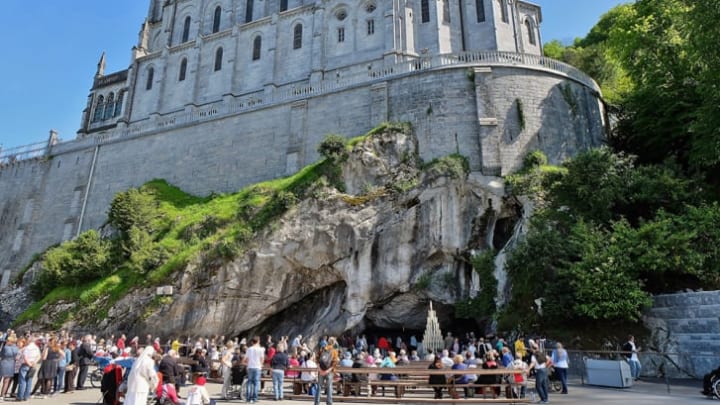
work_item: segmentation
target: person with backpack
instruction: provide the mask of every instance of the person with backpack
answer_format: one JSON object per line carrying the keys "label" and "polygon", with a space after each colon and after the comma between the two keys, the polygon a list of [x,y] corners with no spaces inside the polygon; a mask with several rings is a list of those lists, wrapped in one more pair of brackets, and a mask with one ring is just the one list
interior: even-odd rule
{"label": "person with backpack", "polygon": [[322,348],[318,357],[318,365],[319,369],[318,376],[318,388],[315,394],[314,401],[314,405],[319,405],[320,397],[320,393],[323,385],[326,386],[326,405],[332,405],[333,381],[335,369],[339,361],[339,356],[335,347],[336,343],[335,337],[329,337],[326,346]]}

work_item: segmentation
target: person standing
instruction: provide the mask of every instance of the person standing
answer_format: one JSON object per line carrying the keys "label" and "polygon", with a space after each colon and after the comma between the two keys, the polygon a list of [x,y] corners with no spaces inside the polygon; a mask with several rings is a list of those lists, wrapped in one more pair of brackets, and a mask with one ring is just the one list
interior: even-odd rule
{"label": "person standing", "polygon": [[262,367],[264,362],[265,352],[264,348],[260,344],[260,340],[259,336],[256,336],[251,339],[251,345],[247,350],[245,358],[246,364],[247,365],[248,379],[246,394],[246,402],[253,403],[258,402],[258,394],[260,390],[260,379]]}
{"label": "person standing", "polygon": [[39,381],[42,395],[45,397],[49,395],[58,372],[59,361],[61,357],[64,357],[64,352],[62,352],[56,338],[51,338],[47,345],[45,347],[42,353],[42,362]]}
{"label": "person standing", "polygon": [[0,396],[0,400],[4,400],[6,396],[15,372],[15,360],[18,355],[19,350],[16,344],[17,340],[16,335],[9,335],[6,339],[0,355],[0,378],[2,381],[2,386]]}
{"label": "person standing", "polygon": [[155,370],[155,362],[153,358],[155,352],[152,346],[146,346],[134,363],[128,376],[127,393],[125,397],[124,405],[146,405],[148,396],[150,392],[155,390],[159,381],[157,373]]}
{"label": "person standing", "polygon": [[92,347],[92,336],[88,334],[82,339],[82,343],[77,350],[79,370],[78,375],[76,387],[77,390],[84,390],[85,380],[86,382],[89,367],[93,360],[94,359]]}
{"label": "person standing", "polygon": [[74,385],[75,379],[77,372],[79,361],[77,354],[77,349],[75,340],[70,339],[67,347],[65,351],[66,363],[65,374],[65,382],[64,393],[73,392],[75,388]]}
{"label": "person standing", "polygon": [[540,399],[540,404],[549,404],[548,399],[549,386],[547,369],[548,367],[548,361],[547,356],[544,351],[540,350],[537,345],[532,345],[533,353],[530,368],[535,370],[536,384],[536,390]]}
{"label": "person standing", "polygon": [[179,376],[178,369],[177,354],[174,350],[169,350],[162,358],[158,366],[158,371],[162,374],[162,378],[163,384],[169,384],[175,386],[177,392],[177,385],[180,379],[180,374]]}
{"label": "person standing", "polygon": [[526,348],[524,342],[524,336],[520,333],[514,343],[515,355],[520,354],[521,358],[525,358],[526,354]]}
{"label": "person standing", "polygon": [[634,335],[629,335],[628,340],[623,346],[623,350],[631,369],[631,373],[633,380],[637,380],[640,375],[642,367],[638,357],[638,353],[640,349],[635,343]]}
{"label": "person standing", "polygon": [[61,392],[64,388],[66,369],[68,363],[68,359],[66,353],[67,348],[64,340],[59,343],[59,356],[57,372],[56,377],[54,383],[53,394],[57,394]]}
{"label": "person standing", "polygon": [[282,342],[277,345],[277,350],[270,362],[270,364],[272,371],[272,375],[274,398],[277,402],[283,400],[283,387],[285,371],[289,368],[289,359],[286,350],[286,344]]}
{"label": "person standing", "polygon": [[21,359],[22,363],[19,370],[19,379],[17,400],[21,401],[25,401],[29,400],[36,364],[41,360],[41,353],[33,338],[31,338],[21,352]]}
{"label": "person standing", "polygon": [[551,355],[552,362],[559,377],[562,385],[562,389],[561,394],[568,394],[567,383],[567,373],[569,366],[569,359],[567,351],[564,349],[562,344],[559,341],[556,346]]}
{"label": "person standing", "polygon": [[[336,337],[330,337],[327,342],[327,345],[321,349],[318,359],[319,370],[318,373],[318,388],[315,394],[314,401],[314,405],[319,405],[321,390],[324,384],[326,387],[326,405],[332,405],[333,381],[335,370],[339,362],[339,357],[338,352],[335,347],[336,343]],[[329,361],[324,360],[329,357]]]}
{"label": "person standing", "polygon": [[234,343],[230,341],[226,343],[225,350],[222,355],[220,359],[221,369],[223,380],[223,385],[221,391],[221,398],[224,400],[230,399],[228,393],[231,387],[232,383],[232,364],[234,348]]}
{"label": "person standing", "polygon": [[117,349],[118,347],[118,352],[122,354],[124,351],[126,347],[126,336],[125,334],[121,334],[116,343]]}

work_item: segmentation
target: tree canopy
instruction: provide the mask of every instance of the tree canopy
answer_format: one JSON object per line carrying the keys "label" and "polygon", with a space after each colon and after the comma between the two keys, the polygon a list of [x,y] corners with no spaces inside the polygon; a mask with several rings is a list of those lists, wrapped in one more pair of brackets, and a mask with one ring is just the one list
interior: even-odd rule
{"label": "tree canopy", "polygon": [[633,3],[617,6],[604,15],[587,36],[566,47],[554,40],[545,46],[546,54],[575,65],[594,77],[600,84],[605,98],[612,106],[616,117],[619,121],[611,141],[616,148],[638,156],[640,162],[658,163],[672,159],[690,173],[701,173],[716,182],[712,175],[720,162],[720,56],[717,43],[720,33],[717,22],[720,18],[720,3],[714,0],[699,0],[691,2],[680,0],[639,0]]}

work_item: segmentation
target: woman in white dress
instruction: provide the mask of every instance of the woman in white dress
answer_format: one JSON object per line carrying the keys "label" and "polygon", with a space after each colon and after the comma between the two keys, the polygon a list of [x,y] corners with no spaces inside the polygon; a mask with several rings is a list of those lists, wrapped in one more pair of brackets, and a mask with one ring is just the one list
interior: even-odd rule
{"label": "woman in white dress", "polygon": [[146,405],[148,396],[150,392],[155,390],[158,384],[158,377],[155,368],[155,362],[153,358],[155,351],[152,346],[147,346],[133,364],[128,379],[128,387],[124,405]]}

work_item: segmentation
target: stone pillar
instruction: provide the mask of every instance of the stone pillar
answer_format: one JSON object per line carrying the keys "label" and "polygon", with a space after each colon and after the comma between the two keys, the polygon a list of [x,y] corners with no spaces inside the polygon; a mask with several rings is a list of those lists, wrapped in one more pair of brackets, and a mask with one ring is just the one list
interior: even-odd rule
{"label": "stone pillar", "polygon": [[11,273],[10,270],[3,270],[2,274],[2,278],[0,280],[0,289],[2,289],[8,286],[10,278]]}
{"label": "stone pillar", "polygon": [[311,75],[310,82],[311,84],[320,82],[323,78],[323,74],[325,66],[325,44],[327,28],[325,18],[325,9],[321,6],[317,6],[314,11],[311,38]]}
{"label": "stone pillar", "polygon": [[388,113],[388,95],[387,82],[375,84],[371,88],[370,121],[370,125],[374,127],[381,123],[389,120]]}
{"label": "stone pillar", "polygon": [[290,134],[286,156],[286,175],[292,175],[304,166],[305,158],[304,148],[307,132],[307,100],[301,100],[292,104],[290,108]]}
{"label": "stone pillar", "polygon": [[492,81],[492,69],[488,67],[479,67],[474,69],[474,75],[476,99],[476,107],[479,129],[479,141],[481,152],[481,168],[483,174],[493,176],[500,175],[502,171],[502,165],[500,154],[501,131],[499,127],[491,91]]}

